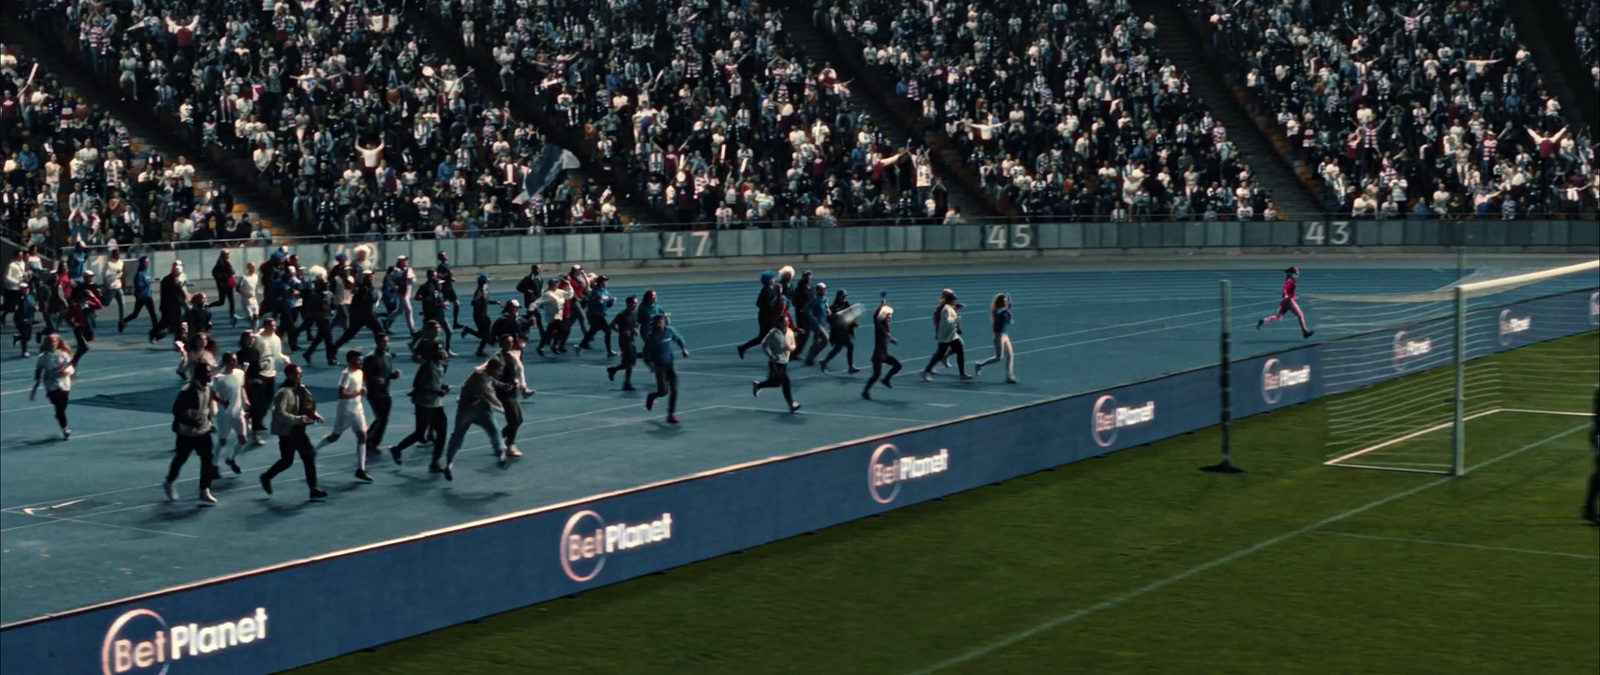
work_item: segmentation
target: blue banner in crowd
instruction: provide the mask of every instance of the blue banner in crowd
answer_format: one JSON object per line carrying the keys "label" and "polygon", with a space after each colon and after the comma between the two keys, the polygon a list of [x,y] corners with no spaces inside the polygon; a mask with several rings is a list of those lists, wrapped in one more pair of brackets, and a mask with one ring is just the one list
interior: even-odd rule
{"label": "blue banner in crowd", "polygon": [[[246,674],[275,672],[609,584],[755,546],[942,496],[1204,428],[1219,421],[1218,367],[1209,367],[1125,386],[1039,403],[668,483],[581,503],[498,517],[430,534],[171,590],[121,604],[15,625],[0,632],[0,669],[7,673]],[[1398,377],[1435,363],[1451,323],[1365,336],[1231,363],[1236,416],[1242,417],[1311,400],[1333,391]],[[1586,291],[1474,314],[1469,322],[1470,343],[1496,352],[1589,330],[1600,324],[1600,298]],[[1340,386],[1321,372],[1335,350],[1376,355]]]}

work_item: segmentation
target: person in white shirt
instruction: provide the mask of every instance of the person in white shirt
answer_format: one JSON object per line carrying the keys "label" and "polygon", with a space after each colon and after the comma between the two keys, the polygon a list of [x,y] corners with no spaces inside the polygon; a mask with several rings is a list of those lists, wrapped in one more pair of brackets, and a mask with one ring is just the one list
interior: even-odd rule
{"label": "person in white shirt", "polygon": [[554,342],[560,337],[560,321],[564,319],[564,309],[570,292],[560,288],[557,280],[552,279],[548,283],[547,290],[534,304],[530,309],[537,311],[543,328],[536,351],[542,358],[545,354],[544,349],[549,345],[554,351],[557,346]]}
{"label": "person in white shirt", "polygon": [[24,251],[18,250],[7,267],[3,282],[4,302],[0,309],[0,323],[3,323],[5,315],[17,310],[20,305],[22,287],[28,272]]}
{"label": "person in white shirt", "polygon": [[[219,451],[215,453],[215,461],[218,466],[224,463],[236,474],[242,473],[236,459],[248,441],[248,430],[247,407],[245,387],[246,375],[234,354],[230,353],[222,357],[221,371],[211,378],[211,394],[217,408],[213,421],[217,435]],[[231,452],[225,453],[221,451],[227,444],[230,433],[236,438],[236,444]]]}
{"label": "person in white shirt", "polygon": [[237,291],[245,309],[251,330],[256,329],[260,316],[259,293],[260,279],[254,262],[247,262],[244,275],[238,277]]}
{"label": "person in white shirt", "polygon": [[415,272],[409,265],[407,256],[400,255],[393,270],[395,294],[399,302],[399,306],[409,331],[413,336],[416,332],[416,324],[412,296],[415,290],[416,282]]}
{"label": "person in white shirt", "polygon": [[351,350],[346,353],[347,368],[340,374],[335,424],[332,432],[318,444],[317,449],[329,446],[338,441],[342,433],[348,430],[354,435],[356,441],[357,469],[354,476],[360,481],[373,482],[366,470],[366,436],[367,422],[362,400],[367,392],[362,364],[363,356],[361,350]]}
{"label": "person in white shirt", "polygon": [[762,389],[775,387],[780,388],[791,413],[798,411],[801,406],[793,399],[790,379],[787,372],[787,365],[796,350],[796,338],[787,321],[782,318],[782,305],[788,303],[780,299],[780,317],[774,326],[767,334],[761,344],[768,358],[769,373],[767,379],[752,382],[753,396],[759,396]]}
{"label": "person in white shirt", "polygon": [[934,316],[936,333],[937,350],[921,375],[925,381],[931,381],[934,368],[952,354],[956,357],[961,380],[968,380],[972,377],[965,371],[965,360],[958,309],[960,308],[956,294],[950,289],[944,289],[941,293],[941,297]]}
{"label": "person in white shirt", "polygon": [[73,358],[71,350],[59,334],[52,333],[46,337],[36,364],[34,376],[34,384],[29,397],[30,401],[35,399],[38,388],[43,384],[53,408],[63,439],[71,438],[66,411],[75,370],[72,364]]}
{"label": "person in white shirt", "polygon": [[93,265],[102,284],[105,299],[104,304],[109,305],[113,300],[116,304],[120,323],[124,315],[124,295],[123,290],[124,278],[124,260],[116,248],[112,248],[108,255],[102,255],[97,257]]}

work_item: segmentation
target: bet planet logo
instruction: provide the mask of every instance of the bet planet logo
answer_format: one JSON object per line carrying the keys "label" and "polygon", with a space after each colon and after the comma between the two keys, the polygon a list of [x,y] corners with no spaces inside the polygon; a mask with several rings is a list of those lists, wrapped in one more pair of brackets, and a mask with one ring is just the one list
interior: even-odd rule
{"label": "bet planet logo", "polygon": [[559,556],[562,567],[567,576],[575,582],[586,582],[598,576],[610,555],[666,542],[672,538],[673,519],[671,513],[664,513],[657,519],[645,522],[608,524],[596,511],[585,510],[576,513],[569,518],[561,535]]}
{"label": "bet planet logo", "polygon": [[876,448],[869,461],[868,487],[870,496],[879,504],[889,504],[897,497],[904,483],[932,477],[949,471],[949,449],[941,449],[936,453],[918,457],[903,454],[895,445],[886,443]]}
{"label": "bet planet logo", "polygon": [[1513,341],[1514,336],[1526,332],[1531,329],[1531,318],[1524,316],[1516,316],[1510,308],[1502,310],[1499,316],[1498,325],[1499,342],[1503,346],[1509,346]]}
{"label": "bet planet logo", "polygon": [[1147,401],[1137,406],[1120,406],[1112,395],[1103,395],[1097,401],[1092,411],[1092,429],[1094,441],[1101,447],[1108,447],[1112,445],[1122,429],[1140,427],[1153,422],[1156,416],[1156,405],[1154,401]]}
{"label": "bet planet logo", "polygon": [[1261,389],[1264,402],[1270,405],[1278,403],[1281,399],[1284,390],[1303,386],[1311,382],[1311,368],[1309,364],[1296,369],[1285,367],[1276,357],[1267,361],[1263,368],[1261,382]]}
{"label": "bet planet logo", "polygon": [[1412,360],[1430,354],[1432,350],[1431,338],[1410,336],[1407,332],[1402,330],[1397,332],[1393,339],[1393,359],[1395,371],[1405,371]]}
{"label": "bet planet logo", "polygon": [[260,642],[268,637],[268,614],[264,607],[256,607],[253,612],[238,618],[209,624],[187,623],[170,624],[159,614],[149,609],[134,609],[123,614],[114,621],[107,632],[101,651],[103,675],[139,674],[166,675],[172,666],[185,660],[208,656]]}

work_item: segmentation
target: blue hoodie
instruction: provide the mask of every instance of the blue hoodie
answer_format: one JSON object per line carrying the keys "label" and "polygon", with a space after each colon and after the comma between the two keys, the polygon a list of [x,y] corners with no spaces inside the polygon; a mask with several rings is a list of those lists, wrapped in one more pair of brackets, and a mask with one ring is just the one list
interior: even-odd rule
{"label": "blue hoodie", "polygon": [[649,363],[659,366],[668,366],[673,365],[676,353],[673,348],[674,343],[680,351],[686,348],[685,343],[678,332],[670,326],[665,326],[657,331],[653,326],[645,341],[645,354]]}
{"label": "blue hoodie", "polygon": [[152,280],[149,268],[140,267],[136,272],[134,276],[133,282],[134,297],[137,299],[152,299],[153,295]]}
{"label": "blue hoodie", "polygon": [[80,279],[83,275],[88,257],[87,252],[80,250],[74,249],[67,255],[68,271],[69,276],[74,279]]}
{"label": "blue hoodie", "polygon": [[607,320],[608,309],[614,305],[614,299],[606,288],[590,289],[586,297],[586,312],[589,317],[593,317],[603,322]]}

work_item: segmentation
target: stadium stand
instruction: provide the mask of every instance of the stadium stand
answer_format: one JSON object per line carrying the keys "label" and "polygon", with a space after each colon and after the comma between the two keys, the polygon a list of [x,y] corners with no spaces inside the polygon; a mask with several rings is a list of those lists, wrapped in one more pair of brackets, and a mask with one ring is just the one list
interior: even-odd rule
{"label": "stadium stand", "polygon": [[834,31],[849,34],[865,45],[864,59],[897,79],[897,93],[918,103],[925,118],[942,126],[981,176],[985,188],[1030,216],[1060,218],[1277,219],[1277,208],[1241,161],[1226,132],[1190,94],[1187,76],[1154,48],[1155,26],[1128,9],[1125,3],[1053,3],[1043,10],[1034,3],[1009,0],[977,6],[943,0],[929,4],[880,0],[825,0],[819,5]]}
{"label": "stadium stand", "polygon": [[1576,217],[1595,208],[1600,185],[1594,178],[1592,137],[1580,126],[1568,126],[1558,101],[1541,84],[1540,75],[1500,2],[1464,4],[1430,0],[1401,7],[1376,2],[1362,10],[1352,5],[1243,2],[1191,2],[1188,9],[1210,28],[1218,51],[1253,97],[1275,116],[1293,154],[1316,170],[1326,210],[1358,218],[1521,218]]}
{"label": "stadium stand", "polygon": [[455,3],[437,0],[429,10],[460,29],[464,45],[490,49],[499,68],[496,76],[503,90],[515,90],[520,81],[561,124],[583,129],[594,139],[594,158],[633,177],[635,191],[668,221],[714,223],[719,227],[830,226],[861,219],[921,218],[944,213],[941,191],[924,167],[921,181],[912,178],[927,159],[918,147],[893,147],[874,122],[848,104],[848,86],[830,65],[806,54],[791,40],[780,11],[762,6],[665,0],[649,3],[572,4]]}
{"label": "stadium stand", "polygon": [[145,3],[113,9],[92,3],[62,5],[60,20],[77,34],[81,58],[118,86],[125,97],[137,99],[186,125],[203,150],[218,148],[251,161],[258,176],[288,203],[299,229],[335,238],[454,236],[622,225],[608,199],[580,181],[563,180],[564,156],[533,127],[516,121],[505,108],[484,96],[473,73],[435,55],[395,10],[349,3],[302,5],[295,11],[286,2],[247,7],[238,3]]}
{"label": "stadium stand", "polygon": [[181,243],[221,238],[247,238],[255,227],[243,214],[234,215],[234,200],[225,185],[212,186],[196,176],[194,167],[183,155],[170,159],[138,146],[127,126],[65,87],[32,56],[13,45],[0,46],[0,151],[4,165],[4,185],[0,192],[0,216],[7,237],[24,246],[37,246],[47,254],[78,241],[92,247],[163,242]]}

